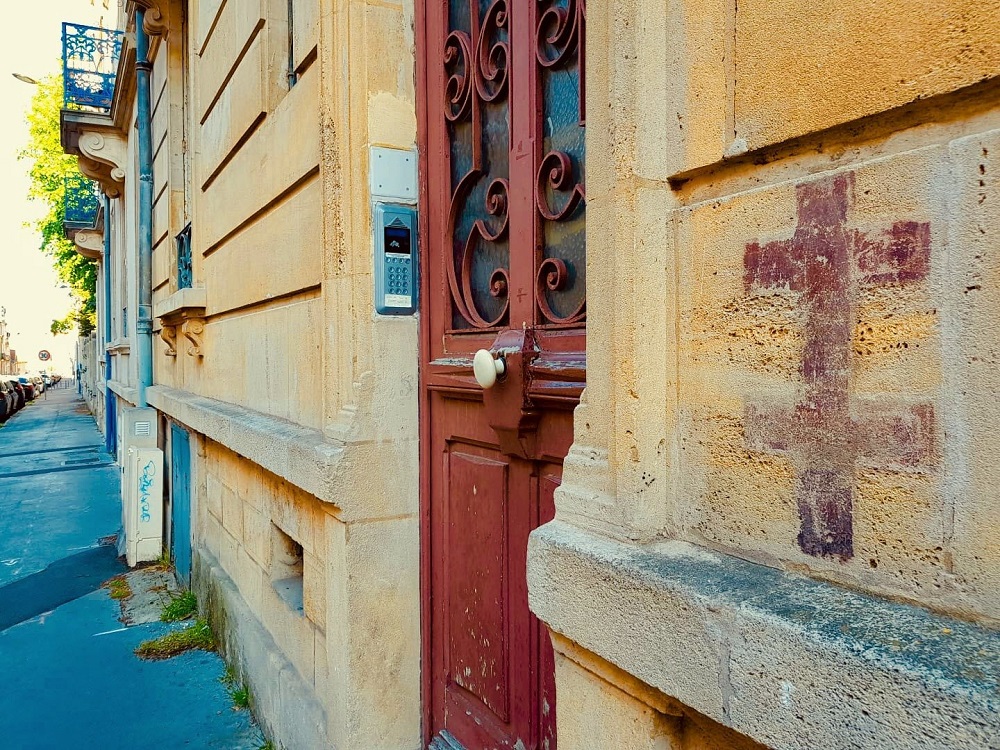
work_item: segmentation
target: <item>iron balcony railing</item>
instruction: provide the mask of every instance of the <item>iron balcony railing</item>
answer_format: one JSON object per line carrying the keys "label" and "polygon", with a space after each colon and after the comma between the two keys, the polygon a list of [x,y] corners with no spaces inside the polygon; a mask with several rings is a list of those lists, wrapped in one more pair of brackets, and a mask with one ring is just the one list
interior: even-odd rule
{"label": "iron balcony railing", "polygon": [[119,31],[68,23],[63,23],[63,39],[64,107],[68,109],[90,109],[102,111],[110,111],[114,93],[116,73],[122,44],[122,33]]}
{"label": "iron balcony railing", "polygon": [[99,191],[96,183],[79,173],[64,177],[64,224],[72,227],[83,228],[90,228],[95,226],[99,205]]}

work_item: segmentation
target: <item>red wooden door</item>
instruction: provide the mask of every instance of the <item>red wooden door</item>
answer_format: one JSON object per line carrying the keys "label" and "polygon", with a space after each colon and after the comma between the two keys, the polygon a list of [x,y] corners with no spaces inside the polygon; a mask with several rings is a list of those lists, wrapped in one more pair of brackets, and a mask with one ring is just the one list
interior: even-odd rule
{"label": "red wooden door", "polygon": [[[526,572],[527,534],[554,515],[553,497],[572,438],[572,414],[585,382],[585,294],[583,45],[584,0],[426,0],[419,21],[422,172],[422,451],[425,739],[433,748],[544,748],[555,749],[555,699],[552,648],[543,627],[528,610]],[[480,388],[473,376],[472,357],[481,348],[505,359],[506,375],[490,389]]]}

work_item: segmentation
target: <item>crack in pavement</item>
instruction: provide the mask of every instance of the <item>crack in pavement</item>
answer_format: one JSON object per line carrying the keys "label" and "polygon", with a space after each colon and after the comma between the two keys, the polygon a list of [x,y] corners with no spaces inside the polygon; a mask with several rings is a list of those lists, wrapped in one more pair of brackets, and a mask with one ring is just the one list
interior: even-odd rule
{"label": "crack in pavement", "polygon": [[30,470],[0,474],[0,480],[42,474],[98,468],[117,465],[111,461],[102,461],[102,462],[83,465],[59,466]]}

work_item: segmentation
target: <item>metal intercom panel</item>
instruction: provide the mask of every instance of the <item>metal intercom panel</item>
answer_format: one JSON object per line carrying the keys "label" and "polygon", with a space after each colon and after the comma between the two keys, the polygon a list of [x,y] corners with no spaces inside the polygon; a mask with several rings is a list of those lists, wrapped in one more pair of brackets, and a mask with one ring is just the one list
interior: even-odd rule
{"label": "metal intercom panel", "polygon": [[412,315],[417,311],[418,267],[417,216],[415,207],[393,204],[377,203],[375,209],[375,308],[377,313],[383,315]]}

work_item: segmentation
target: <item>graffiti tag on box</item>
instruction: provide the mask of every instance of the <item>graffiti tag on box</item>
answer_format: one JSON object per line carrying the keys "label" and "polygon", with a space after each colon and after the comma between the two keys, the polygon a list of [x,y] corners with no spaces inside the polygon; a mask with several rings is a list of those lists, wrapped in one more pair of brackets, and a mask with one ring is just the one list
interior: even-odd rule
{"label": "graffiti tag on box", "polygon": [[139,482],[140,518],[142,522],[147,523],[151,521],[151,507],[150,494],[151,488],[155,474],[155,466],[153,461],[149,461],[143,469]]}

